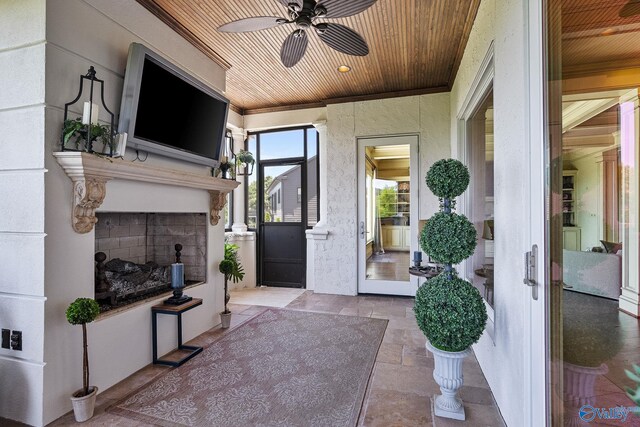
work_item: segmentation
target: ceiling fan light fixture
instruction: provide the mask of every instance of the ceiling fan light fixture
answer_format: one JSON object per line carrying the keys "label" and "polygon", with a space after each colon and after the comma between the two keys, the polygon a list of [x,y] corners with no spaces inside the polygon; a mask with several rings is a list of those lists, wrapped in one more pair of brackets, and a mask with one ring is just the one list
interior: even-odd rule
{"label": "ceiling fan light fixture", "polygon": [[344,74],[350,72],[352,68],[350,66],[346,65],[343,64],[343,65],[338,66],[337,69],[338,72]]}

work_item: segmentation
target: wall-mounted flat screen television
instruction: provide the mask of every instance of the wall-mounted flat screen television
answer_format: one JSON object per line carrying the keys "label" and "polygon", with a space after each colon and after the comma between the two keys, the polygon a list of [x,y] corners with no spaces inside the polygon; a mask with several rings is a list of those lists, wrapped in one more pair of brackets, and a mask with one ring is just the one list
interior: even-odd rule
{"label": "wall-mounted flat screen television", "polygon": [[125,76],[118,131],[128,133],[127,146],[139,150],[213,167],[217,166],[226,130],[229,101],[221,95],[183,70],[141,44],[131,43]]}

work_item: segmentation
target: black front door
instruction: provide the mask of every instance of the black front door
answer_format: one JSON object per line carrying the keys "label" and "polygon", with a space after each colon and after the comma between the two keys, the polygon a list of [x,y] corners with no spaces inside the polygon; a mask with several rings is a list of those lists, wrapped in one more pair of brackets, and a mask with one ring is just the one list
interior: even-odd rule
{"label": "black front door", "polygon": [[307,170],[307,162],[303,157],[284,160],[268,160],[260,163],[258,181],[258,206],[259,264],[259,283],[266,286],[274,286],[304,288],[306,276],[306,244],[305,231],[307,227]]}

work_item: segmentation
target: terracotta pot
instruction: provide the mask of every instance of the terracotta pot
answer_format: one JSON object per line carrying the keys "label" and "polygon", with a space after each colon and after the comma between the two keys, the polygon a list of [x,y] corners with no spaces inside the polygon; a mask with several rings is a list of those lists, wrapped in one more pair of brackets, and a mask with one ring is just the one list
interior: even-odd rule
{"label": "terracotta pot", "polygon": [[471,352],[471,348],[458,352],[450,352],[441,350],[434,347],[427,340],[426,348],[434,354],[434,370],[433,375],[434,379],[439,386],[442,394],[435,396],[434,403],[434,413],[437,416],[459,420],[465,420],[465,413],[462,400],[457,396],[457,392],[463,384],[463,374],[462,365],[464,358],[468,356]]}
{"label": "terracotta pot", "polygon": [[220,314],[221,318],[221,327],[226,329],[230,327],[232,313],[224,313],[224,312]]}
{"label": "terracotta pot", "polygon": [[89,420],[93,416],[98,388],[94,386],[89,388],[90,392],[88,395],[80,397],[75,397],[75,396],[83,393],[83,389],[77,390],[71,397],[74,412],[75,420],[78,422],[83,422]]}

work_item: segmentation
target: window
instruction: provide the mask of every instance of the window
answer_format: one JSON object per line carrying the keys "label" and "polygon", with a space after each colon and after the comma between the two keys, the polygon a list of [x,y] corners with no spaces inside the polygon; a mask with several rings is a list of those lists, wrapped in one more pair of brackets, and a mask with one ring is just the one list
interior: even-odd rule
{"label": "window", "polygon": [[[279,215],[278,207],[282,207],[284,203],[293,203],[294,199],[301,204],[306,198],[307,216],[307,228],[313,227],[319,220],[319,179],[318,156],[319,137],[317,131],[311,126],[302,128],[277,130],[253,133],[249,133],[244,149],[253,153],[256,160],[256,173],[248,177],[245,193],[246,223],[249,229],[255,230],[257,226],[258,178],[261,162],[271,162],[281,160],[302,161],[306,158],[306,182],[302,181],[300,187],[294,187],[282,194],[280,189],[271,191],[264,196],[265,212],[264,218]],[[265,166],[265,189],[269,187],[271,181],[278,175],[270,176],[266,171],[274,167]]]}

